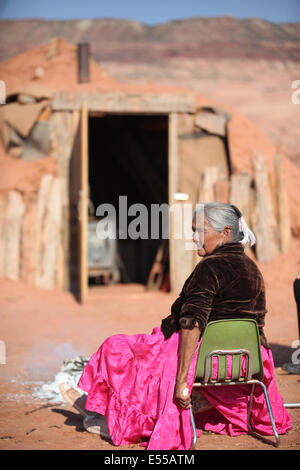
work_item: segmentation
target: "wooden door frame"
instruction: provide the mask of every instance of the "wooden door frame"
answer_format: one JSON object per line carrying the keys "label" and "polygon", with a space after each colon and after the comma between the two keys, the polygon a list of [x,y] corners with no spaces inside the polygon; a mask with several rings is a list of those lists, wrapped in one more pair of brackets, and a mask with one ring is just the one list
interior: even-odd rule
{"label": "wooden door frame", "polygon": [[80,151],[81,155],[80,162],[80,183],[79,206],[78,208],[79,212],[79,265],[79,302],[83,304],[86,299],[88,288],[88,277],[87,254],[88,245],[87,244],[88,218],[88,169],[89,165],[88,142],[88,110],[85,102],[84,104],[83,102],[81,110],[80,135],[81,147]]}
{"label": "wooden door frame", "polygon": [[[81,141],[80,155],[81,187],[79,198],[80,203],[79,214],[80,238],[79,245],[79,258],[80,262],[78,278],[80,303],[84,303],[88,289],[87,250],[88,208],[88,122],[89,112],[128,114],[157,114],[168,116],[169,125],[168,130],[168,201],[171,206],[174,202],[174,195],[177,191],[178,177],[178,113],[186,113],[193,114],[196,110],[196,95],[191,92],[175,94],[169,93],[145,94],[137,92],[133,93],[101,93],[93,92],[55,92],[52,99],[52,111],[81,111],[81,127],[80,131]],[[174,275],[176,268],[172,238],[170,236],[170,273],[171,289],[174,284]]]}
{"label": "wooden door frame", "polygon": [[[173,112],[168,115],[169,124],[168,129],[168,199],[169,209],[174,204],[175,200],[174,196],[178,189],[178,171],[179,167],[178,162],[178,113]],[[169,266],[170,286],[170,290],[173,291],[176,287],[176,263],[174,237],[174,221],[173,214],[170,210],[169,215]]]}
{"label": "wooden door frame", "polygon": [[[79,278],[79,300],[81,304],[85,302],[88,290],[87,244],[88,222],[88,190],[89,178],[88,167],[89,163],[88,146],[88,109],[84,102],[81,111],[81,159],[80,157],[81,167],[80,171],[81,177],[80,204],[79,205],[79,228],[80,232],[79,243],[79,257],[80,261]],[[178,114],[174,112],[168,113],[168,199],[169,207],[175,202],[174,195],[177,191],[178,183]],[[172,216],[170,219],[169,250],[170,268],[170,282],[171,290],[175,283],[175,276],[176,264],[173,239],[172,220]]]}
{"label": "wooden door frame", "polygon": [[[88,188],[89,180],[88,167],[89,163],[88,146],[88,120],[89,114],[87,106],[84,102],[81,111],[81,127],[80,131],[81,135],[81,185],[80,198],[79,221],[80,238],[79,247],[80,270],[79,275],[79,300],[81,304],[85,302],[88,290],[87,242],[88,224]],[[178,189],[178,112],[165,113],[165,114],[168,118],[168,200],[169,208],[175,201],[174,196]],[[170,286],[172,291],[176,285],[176,261],[173,236],[172,216],[170,213],[169,255],[170,265]],[[132,112],[136,115],[145,113],[140,113]],[[156,113],[157,114],[164,114],[164,113]]]}

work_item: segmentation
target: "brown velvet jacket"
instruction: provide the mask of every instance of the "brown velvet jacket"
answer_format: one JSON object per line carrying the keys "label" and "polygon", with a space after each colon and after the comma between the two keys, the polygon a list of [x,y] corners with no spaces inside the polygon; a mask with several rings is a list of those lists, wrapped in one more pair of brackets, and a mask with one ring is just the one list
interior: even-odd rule
{"label": "brown velvet jacket", "polygon": [[197,265],[186,281],[179,296],[171,307],[171,314],[162,320],[161,329],[166,339],[170,337],[173,333],[181,328],[192,329],[198,323],[203,332],[206,323],[213,320],[239,318],[252,318],[257,321],[260,333],[261,342],[265,347],[269,347],[263,329],[266,309],[264,280],[256,264],[245,254],[243,246],[236,242],[230,242],[216,248],[211,254],[204,257]]}

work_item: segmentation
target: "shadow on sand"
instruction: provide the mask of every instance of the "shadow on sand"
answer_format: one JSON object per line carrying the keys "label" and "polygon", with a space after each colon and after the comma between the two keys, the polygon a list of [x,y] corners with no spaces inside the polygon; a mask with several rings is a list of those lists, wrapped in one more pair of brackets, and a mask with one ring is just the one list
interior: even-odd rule
{"label": "shadow on sand", "polygon": [[274,362],[274,366],[276,367],[280,367],[284,364],[289,362],[290,364],[292,355],[295,351],[295,349],[291,347],[283,345],[270,343],[270,347],[273,355]]}

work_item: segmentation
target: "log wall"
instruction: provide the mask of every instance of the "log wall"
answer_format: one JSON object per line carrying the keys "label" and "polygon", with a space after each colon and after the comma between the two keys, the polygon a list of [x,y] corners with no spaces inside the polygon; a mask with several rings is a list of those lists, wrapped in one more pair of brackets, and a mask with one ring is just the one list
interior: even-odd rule
{"label": "log wall", "polygon": [[[51,131],[51,151],[57,161],[57,174],[42,174],[38,191],[34,193],[26,193],[15,190],[0,195],[0,278],[19,279],[33,286],[45,289],[57,289],[69,290],[69,250],[70,246],[69,223],[70,218],[69,195],[69,166],[76,134],[79,124],[79,110],[53,112],[50,119]],[[229,202],[238,206],[257,237],[257,243],[255,247],[255,254],[258,261],[269,262],[280,252],[288,253],[291,234],[287,190],[283,159],[279,153],[274,158],[274,173],[269,175],[265,167],[264,156],[256,153],[253,157],[253,178],[246,173],[228,175],[217,166],[206,164],[202,176],[199,181],[195,172],[190,172],[195,178],[194,187],[187,176],[184,182],[185,173],[182,164],[178,163],[178,180],[182,182],[185,192],[193,191],[192,199],[197,198],[198,202],[209,201]],[[199,260],[191,253],[185,253],[180,242],[176,241],[177,253],[176,262],[173,266],[177,273],[178,282],[175,289],[182,287],[182,273],[190,272]],[[181,114],[183,130],[190,131],[193,125],[193,116]],[[196,186],[198,180],[198,192],[196,197]],[[179,162],[181,149],[179,144]],[[197,158],[191,155],[195,162]]]}

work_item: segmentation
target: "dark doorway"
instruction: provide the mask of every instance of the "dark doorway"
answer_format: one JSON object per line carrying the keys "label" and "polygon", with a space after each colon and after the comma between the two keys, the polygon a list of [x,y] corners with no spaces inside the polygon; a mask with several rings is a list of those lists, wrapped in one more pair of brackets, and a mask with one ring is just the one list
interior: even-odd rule
{"label": "dark doorway", "polygon": [[[127,196],[127,206],[138,203],[144,205],[148,210],[149,218],[151,204],[159,204],[168,203],[168,116],[160,115],[111,115],[89,117],[89,195],[91,206],[89,222],[99,220],[95,215],[98,206],[104,203],[112,204],[116,208],[117,235],[116,248],[117,246],[119,273],[119,282],[126,283],[137,283],[146,284],[154,260],[162,241],[162,239],[150,239],[150,217],[149,221],[149,239],[121,239],[119,221],[119,196]],[[88,281],[90,285],[94,282],[92,278]],[[128,215],[128,224],[132,221]]]}

